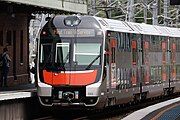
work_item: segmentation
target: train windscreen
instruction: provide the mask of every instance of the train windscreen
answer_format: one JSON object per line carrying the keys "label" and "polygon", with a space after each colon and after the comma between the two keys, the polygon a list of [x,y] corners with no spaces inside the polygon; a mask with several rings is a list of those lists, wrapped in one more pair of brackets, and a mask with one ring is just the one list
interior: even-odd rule
{"label": "train windscreen", "polygon": [[99,43],[77,43],[75,44],[74,57],[74,61],[76,61],[78,65],[88,65],[92,63],[90,62],[93,62],[92,65],[98,65],[100,64],[100,60],[99,56],[98,58],[96,57],[100,55],[100,48],[101,44]]}
{"label": "train windscreen", "polygon": [[[101,60],[102,55],[103,43],[103,32],[100,28],[98,23],[92,18],[82,18],[79,24],[75,26],[71,26],[64,24],[64,20],[68,20],[63,17],[56,17],[47,23],[42,31],[41,35],[40,44],[40,69],[46,69],[54,71],[66,71],[94,69],[100,68],[101,63],[102,59]],[[89,24],[86,23],[88,22]]]}
{"label": "train windscreen", "polygon": [[52,54],[51,50],[52,48],[52,44],[47,44],[49,43],[46,44],[42,44],[41,47],[41,56],[40,63],[50,63],[51,62]]}
{"label": "train windscreen", "polygon": [[69,63],[69,55],[70,57],[69,48],[69,43],[57,43],[56,46],[56,52],[55,63],[61,64],[65,64]]}

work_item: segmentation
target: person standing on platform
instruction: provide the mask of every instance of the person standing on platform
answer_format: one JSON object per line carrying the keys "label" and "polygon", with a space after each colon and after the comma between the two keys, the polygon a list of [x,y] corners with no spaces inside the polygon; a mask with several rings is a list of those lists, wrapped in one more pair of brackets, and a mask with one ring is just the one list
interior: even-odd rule
{"label": "person standing on platform", "polygon": [[3,49],[2,60],[2,68],[1,83],[1,87],[4,87],[2,86],[7,87],[7,77],[9,70],[11,60],[8,54],[8,49],[6,48]]}

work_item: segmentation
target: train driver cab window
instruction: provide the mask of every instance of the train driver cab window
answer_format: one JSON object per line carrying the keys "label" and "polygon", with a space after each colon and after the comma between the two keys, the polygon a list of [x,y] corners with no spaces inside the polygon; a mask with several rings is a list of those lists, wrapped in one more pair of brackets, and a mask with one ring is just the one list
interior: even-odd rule
{"label": "train driver cab window", "polygon": [[51,54],[51,49],[52,45],[50,44],[42,44],[41,47],[41,52],[40,63],[45,63],[43,62],[50,63],[52,55]]}
{"label": "train driver cab window", "polygon": [[56,48],[56,55],[55,62],[58,63],[62,64],[69,63],[69,55],[70,57],[69,52],[69,43],[57,43]]}
{"label": "train driver cab window", "polygon": [[95,65],[99,65],[100,63],[100,48],[101,44],[99,43],[76,43],[74,47],[75,51],[74,49],[74,56],[73,60],[78,63],[76,64],[78,65],[88,65],[90,64]]}

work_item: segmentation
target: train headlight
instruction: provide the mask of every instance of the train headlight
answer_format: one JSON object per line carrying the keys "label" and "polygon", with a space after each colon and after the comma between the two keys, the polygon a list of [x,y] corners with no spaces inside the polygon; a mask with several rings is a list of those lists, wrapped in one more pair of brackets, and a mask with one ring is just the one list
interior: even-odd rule
{"label": "train headlight", "polygon": [[79,25],[79,24],[81,21],[78,16],[69,16],[64,19],[64,24],[67,26],[73,26],[71,27],[75,26]]}
{"label": "train headlight", "polygon": [[74,22],[73,20],[73,25],[76,26],[80,23],[80,20],[75,20]]}
{"label": "train headlight", "polygon": [[43,31],[42,34],[45,35],[47,34],[46,31]]}
{"label": "train headlight", "polygon": [[48,103],[49,101],[49,99],[45,99],[45,102]]}
{"label": "train headlight", "polygon": [[72,22],[71,24],[71,20],[65,20],[65,25],[67,26],[71,26]]}
{"label": "train headlight", "polygon": [[75,91],[75,99],[78,99],[79,97],[79,92],[77,91]]}
{"label": "train headlight", "polygon": [[63,91],[59,91],[58,98],[61,99],[62,99],[63,95]]}

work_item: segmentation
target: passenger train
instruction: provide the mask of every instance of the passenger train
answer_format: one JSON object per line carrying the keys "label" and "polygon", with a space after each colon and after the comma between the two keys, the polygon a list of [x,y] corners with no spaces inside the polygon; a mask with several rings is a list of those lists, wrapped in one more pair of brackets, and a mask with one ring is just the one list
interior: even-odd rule
{"label": "passenger train", "polygon": [[84,16],[72,15],[68,16],[62,15],[57,15],[48,21],[41,31],[38,43],[36,79],[37,83],[38,95],[40,102],[43,106],[59,106],[69,108],[73,107],[86,108],[100,108],[137,101],[160,96],[164,96],[173,93],[180,92],[180,29],[174,28],[150,25],[142,23],[143,24],[138,23],[126,22],[91,16]]}

